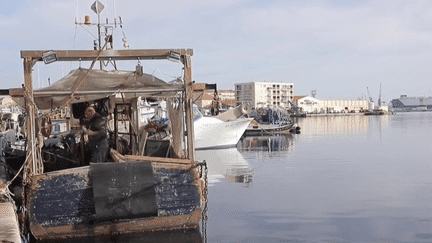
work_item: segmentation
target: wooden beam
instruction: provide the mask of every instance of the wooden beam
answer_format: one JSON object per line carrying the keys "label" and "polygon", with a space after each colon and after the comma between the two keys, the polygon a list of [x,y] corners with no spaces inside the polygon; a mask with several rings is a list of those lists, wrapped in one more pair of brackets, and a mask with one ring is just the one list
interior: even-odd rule
{"label": "wooden beam", "polygon": [[168,158],[156,157],[147,156],[131,155],[124,155],[120,154],[117,150],[111,149],[110,154],[116,158],[125,162],[145,162],[160,163],[164,163],[185,164],[191,164],[191,161],[187,159]]}
{"label": "wooden beam", "polygon": [[15,97],[13,96],[23,97],[24,95],[24,88],[13,88],[9,89],[9,95]]}
{"label": "wooden beam", "polygon": [[192,162],[195,162],[195,151],[194,136],[193,106],[193,94],[192,77],[191,56],[186,55],[184,65],[184,80],[186,88],[185,102],[186,124],[187,139],[188,157]]}
{"label": "wooden beam", "polygon": [[26,104],[27,120],[26,124],[27,128],[27,142],[28,146],[27,150],[27,154],[31,153],[28,158],[31,171],[30,173],[35,174],[38,172],[36,162],[36,152],[35,143],[36,139],[35,122],[35,114],[36,108],[34,104],[33,92],[32,69],[34,63],[31,58],[24,58],[24,90],[25,96],[24,94]]}
{"label": "wooden beam", "polygon": [[207,89],[206,86],[208,86],[204,83],[194,83],[193,86],[192,85],[194,91],[203,91]]}
{"label": "wooden beam", "polygon": [[[97,56],[99,60],[137,60],[168,59],[171,52],[178,54],[182,57],[186,55],[193,56],[193,49],[134,49],[136,50],[131,49],[129,50],[62,50],[54,50],[57,57],[58,61],[93,61]],[[36,61],[42,61],[42,55],[50,50],[28,50],[26,51],[21,51],[21,58],[28,58],[32,59]]]}

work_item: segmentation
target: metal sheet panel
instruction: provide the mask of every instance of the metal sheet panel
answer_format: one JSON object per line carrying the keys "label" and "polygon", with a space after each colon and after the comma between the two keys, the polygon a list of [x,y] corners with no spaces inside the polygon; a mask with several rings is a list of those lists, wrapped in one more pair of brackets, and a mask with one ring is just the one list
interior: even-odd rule
{"label": "metal sheet panel", "polygon": [[91,173],[96,214],[97,220],[127,219],[145,217],[157,216],[157,208],[154,184],[154,177],[151,163],[141,162],[136,162],[132,163],[107,163],[91,164]]}

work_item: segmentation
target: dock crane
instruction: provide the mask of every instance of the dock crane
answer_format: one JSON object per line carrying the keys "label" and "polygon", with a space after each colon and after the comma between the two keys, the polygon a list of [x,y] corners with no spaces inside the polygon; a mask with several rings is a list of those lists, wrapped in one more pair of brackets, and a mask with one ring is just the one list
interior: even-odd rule
{"label": "dock crane", "polygon": [[381,106],[381,82],[380,84],[380,88],[378,102],[378,108],[382,107]]}
{"label": "dock crane", "polygon": [[373,100],[369,92],[369,90],[367,86],[367,91],[369,100],[372,104],[373,102]]}

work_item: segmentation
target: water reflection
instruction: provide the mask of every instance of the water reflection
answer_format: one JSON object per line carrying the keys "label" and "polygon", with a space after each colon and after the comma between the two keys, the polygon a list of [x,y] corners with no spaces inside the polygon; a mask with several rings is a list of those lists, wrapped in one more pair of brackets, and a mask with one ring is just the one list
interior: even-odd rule
{"label": "water reflection", "polygon": [[273,152],[274,151],[288,151],[292,152],[294,148],[294,141],[293,143],[294,138],[292,134],[280,134],[282,135],[264,136],[243,136],[237,145],[237,147],[241,150],[265,151]]}
{"label": "water reflection", "polygon": [[388,128],[390,120],[394,119],[397,115],[368,116],[360,115],[351,115],[349,116],[324,116],[318,117],[296,118],[296,122],[302,129],[303,139],[311,141],[326,139],[329,135],[335,138],[341,138],[347,136],[349,136],[354,139],[360,139],[372,136],[381,135],[382,131]]}
{"label": "water reflection", "polygon": [[238,150],[237,148],[228,148],[224,149],[196,150],[196,156],[198,160],[204,160],[207,162],[208,172],[208,181],[210,185],[218,182],[223,179],[230,182],[238,183],[242,183],[246,185],[252,183],[253,170],[250,168],[248,163],[243,156]]}

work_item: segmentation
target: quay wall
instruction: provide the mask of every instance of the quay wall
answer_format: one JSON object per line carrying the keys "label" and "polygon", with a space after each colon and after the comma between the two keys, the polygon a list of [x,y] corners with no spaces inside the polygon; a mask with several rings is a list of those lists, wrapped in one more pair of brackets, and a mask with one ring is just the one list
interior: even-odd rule
{"label": "quay wall", "polygon": [[327,116],[355,116],[364,115],[364,113],[360,113],[356,112],[357,113],[319,113],[315,114],[311,113],[310,114],[306,114],[306,117]]}

